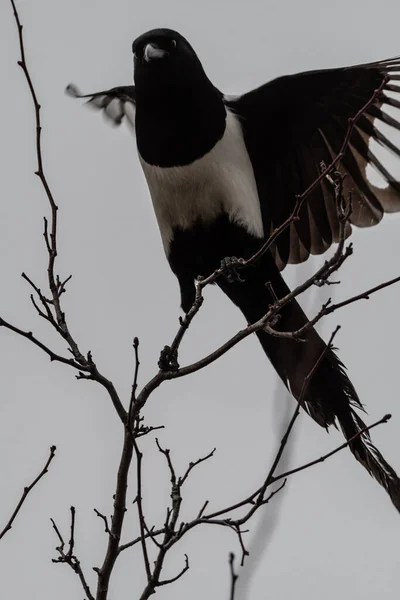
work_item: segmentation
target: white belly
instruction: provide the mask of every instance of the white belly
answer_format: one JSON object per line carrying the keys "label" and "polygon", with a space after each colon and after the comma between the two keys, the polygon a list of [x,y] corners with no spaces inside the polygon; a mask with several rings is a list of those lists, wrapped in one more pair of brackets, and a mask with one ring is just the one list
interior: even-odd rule
{"label": "white belly", "polygon": [[246,150],[240,125],[236,117],[228,111],[224,136],[207,155],[186,166],[165,168],[149,165],[139,156],[148,184],[164,247],[167,256],[174,228],[188,229],[197,221],[210,222],[223,213],[227,214],[232,222],[238,224],[257,237],[263,237],[263,227],[257,189],[252,166]]}

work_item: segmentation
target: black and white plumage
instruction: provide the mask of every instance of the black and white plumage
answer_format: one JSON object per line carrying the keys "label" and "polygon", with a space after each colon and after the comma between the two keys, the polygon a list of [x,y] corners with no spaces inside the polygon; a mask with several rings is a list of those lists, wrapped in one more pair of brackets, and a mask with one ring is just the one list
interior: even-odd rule
{"label": "black and white plumage", "polygon": [[[188,311],[194,299],[194,280],[199,275],[207,276],[228,256],[248,258],[258,250],[271,231],[289,217],[294,207],[295,195],[305,190],[319,175],[321,162],[328,164],[339,151],[346,134],[349,118],[354,117],[386,79],[382,92],[358,121],[341,165],[345,175],[345,192],[352,191],[351,225],[367,227],[377,224],[385,212],[400,212],[400,185],[368,146],[373,139],[400,159],[400,149],[379,128],[380,123],[400,131],[399,112],[394,118],[384,108],[400,109],[400,58],[351,67],[309,72],[278,78],[244,95],[231,98],[225,97],[209,80],[193,48],[179,33],[166,29],[157,29],[144,34],[133,43],[135,84],[84,96],[72,85],[67,89],[72,96],[89,98],[90,105],[100,109],[118,126],[126,116],[135,129],[139,158],[148,184],[168,261],[179,282],[183,310]],[[245,282],[220,278],[217,284],[240,309],[248,322],[254,322],[264,315],[274,299],[264,282],[270,281],[275,295],[280,298],[290,291],[279,272],[289,263],[302,263],[312,254],[320,254],[338,240],[339,227],[333,189],[323,180],[304,203],[299,219],[278,238],[275,247],[244,273]],[[333,351],[328,350],[310,382],[304,405],[313,419],[324,428],[337,422],[348,440],[365,426],[355,410],[361,408],[360,400],[341,363]],[[306,344],[271,336],[261,330],[257,335],[263,348],[281,378],[298,399],[305,379],[326,345],[314,329],[308,329]],[[400,480],[371,442],[368,433],[364,433],[349,445],[354,455],[388,492],[396,508],[400,511]],[[284,331],[298,330],[308,320],[297,302],[293,301],[283,309],[277,327]],[[376,187],[366,178],[367,165],[374,167],[386,183],[386,187]]]}

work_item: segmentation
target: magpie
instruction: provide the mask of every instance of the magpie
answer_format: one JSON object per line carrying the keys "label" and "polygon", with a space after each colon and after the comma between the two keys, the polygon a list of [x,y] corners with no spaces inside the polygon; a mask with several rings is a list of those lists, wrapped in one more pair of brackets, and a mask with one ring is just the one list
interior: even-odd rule
{"label": "magpie", "polygon": [[[400,159],[400,149],[376,125],[382,123],[390,129],[400,131],[399,113],[393,116],[383,108],[400,109],[400,57],[356,66],[314,71],[281,77],[243,95],[228,97],[216,88],[207,76],[195,51],[183,36],[171,29],[153,29],[133,41],[134,84],[83,96],[73,84],[66,89],[71,96],[87,98],[90,106],[100,109],[113,124],[119,125],[125,118],[134,130],[139,158],[148,185],[168,262],[179,282],[182,308],[187,313],[195,299],[195,277],[209,275],[228,257],[249,258],[258,250],[273,230],[284,222],[293,211],[296,195],[305,190],[321,173],[321,163],[328,165],[341,149],[349,122],[382,85],[381,93],[357,121],[341,165],[344,176],[344,193],[353,195],[348,235],[352,226],[367,227],[377,224],[385,212],[400,212],[400,184],[372,151],[369,142],[373,140]],[[262,347],[280,377],[297,401],[307,375],[318,363],[303,400],[303,408],[321,426],[339,425],[355,457],[386,490],[396,508],[400,511],[400,479],[373,444],[356,409],[363,409],[360,400],[337,355],[327,346],[313,327],[304,333],[305,343],[270,335],[264,330],[256,332]],[[234,271],[217,279],[217,285],[240,310],[249,324],[259,320],[273,303],[290,292],[281,274],[287,264],[301,263],[311,255],[322,254],[339,238],[339,221],[333,187],[323,179],[305,201],[297,221],[279,236],[273,247],[241,275]],[[295,299],[281,310],[276,328],[285,332],[296,331],[309,320]],[[367,166],[372,166],[385,182],[386,186],[376,187],[367,177]]]}

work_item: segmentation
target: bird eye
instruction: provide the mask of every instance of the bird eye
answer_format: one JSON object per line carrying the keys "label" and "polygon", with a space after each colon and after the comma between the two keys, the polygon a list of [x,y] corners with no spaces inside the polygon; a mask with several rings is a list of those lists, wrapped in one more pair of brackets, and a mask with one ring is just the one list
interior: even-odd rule
{"label": "bird eye", "polygon": [[176,40],[172,40],[171,42],[171,46],[174,48],[175,48],[177,44],[176,45]]}

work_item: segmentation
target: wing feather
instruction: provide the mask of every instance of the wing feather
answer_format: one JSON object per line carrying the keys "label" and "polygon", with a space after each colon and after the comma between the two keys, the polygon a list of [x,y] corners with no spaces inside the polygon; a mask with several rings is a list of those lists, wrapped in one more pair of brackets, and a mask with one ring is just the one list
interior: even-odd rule
{"label": "wing feather", "polygon": [[89,107],[102,111],[105,118],[114,126],[119,126],[126,117],[128,123],[135,128],[135,86],[122,86],[113,88],[109,90],[98,92],[91,94],[82,94],[75,84],[69,84],[66,88],[66,93],[72,97],[77,98],[83,98],[88,99],[86,103]]}
{"label": "wing feather", "polygon": [[[305,190],[321,173],[322,164],[328,165],[340,150],[346,135],[349,118],[354,117],[385,81],[383,89],[375,101],[358,120],[340,167],[345,176],[344,191],[352,194],[352,207],[351,224],[360,227],[368,227],[379,223],[385,212],[400,212],[400,160],[398,164],[399,177],[394,175],[380,156],[371,150],[370,143],[372,139],[396,158],[400,159],[400,88],[400,56],[392,59],[352,67],[308,72],[279,78],[246,94],[225,99],[226,105],[238,115],[256,178],[266,235],[292,214],[295,203],[295,196]],[[320,254],[338,239],[339,227],[333,189],[324,179],[308,198],[302,208],[299,219],[277,241],[273,252],[279,268],[306,260],[310,254]],[[377,187],[367,177],[367,168],[372,166],[386,183],[386,187]],[[381,125],[390,129],[387,134],[380,129]]]}

